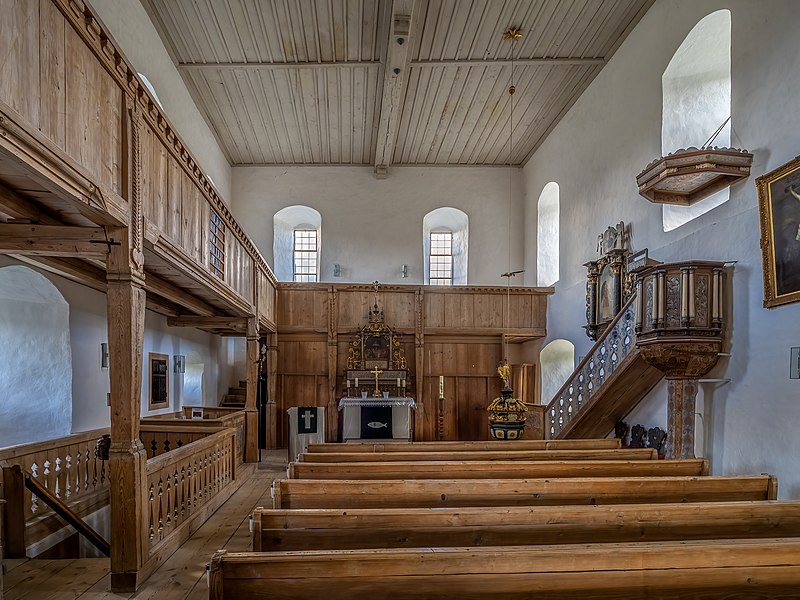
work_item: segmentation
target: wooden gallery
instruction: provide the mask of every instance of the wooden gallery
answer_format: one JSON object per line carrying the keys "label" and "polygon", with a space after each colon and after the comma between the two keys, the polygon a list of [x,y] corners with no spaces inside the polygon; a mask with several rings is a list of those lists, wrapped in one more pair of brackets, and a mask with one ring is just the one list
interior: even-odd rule
{"label": "wooden gallery", "polygon": [[238,599],[791,598],[800,595],[800,470],[796,427],[800,422],[800,118],[794,102],[800,95],[800,21],[795,0],[328,0],[0,0],[0,600],[74,598]]}

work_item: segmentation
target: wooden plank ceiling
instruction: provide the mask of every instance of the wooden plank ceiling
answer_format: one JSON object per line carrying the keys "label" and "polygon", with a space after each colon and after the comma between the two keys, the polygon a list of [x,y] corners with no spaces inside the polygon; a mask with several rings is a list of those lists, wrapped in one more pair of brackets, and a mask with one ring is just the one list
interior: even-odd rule
{"label": "wooden plank ceiling", "polygon": [[[654,0],[142,0],[201,110],[215,132],[232,165],[272,164],[439,165],[473,165],[524,164],[567,110],[582,93]],[[509,134],[511,114],[508,90],[514,56],[514,149],[510,158]],[[511,24],[522,28],[525,37],[514,43],[502,39],[502,34]]]}

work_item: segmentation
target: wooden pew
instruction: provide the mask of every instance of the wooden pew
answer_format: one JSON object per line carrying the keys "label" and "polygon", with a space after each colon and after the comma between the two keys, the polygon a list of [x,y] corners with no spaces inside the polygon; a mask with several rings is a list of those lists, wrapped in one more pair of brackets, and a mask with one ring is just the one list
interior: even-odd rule
{"label": "wooden pew", "polygon": [[515,600],[522,598],[613,598],[617,600],[639,598],[686,598],[795,597],[800,586],[800,540],[775,538],[754,540],[716,540],[538,546],[514,546],[463,548],[383,549],[261,553],[215,553],[210,565],[208,597],[212,600],[289,600],[351,600],[355,598],[391,598],[395,600],[472,599]]}
{"label": "wooden pew", "polygon": [[496,507],[488,511],[485,507],[376,509],[311,509],[277,510],[258,508],[253,513],[253,551],[296,551],[342,549],[524,545],[729,538],[800,537],[800,502],[749,502],[575,506]]}
{"label": "wooden pew", "polygon": [[480,462],[460,461],[427,461],[374,463],[370,462],[350,463],[289,463],[288,474],[289,479],[435,479],[439,478],[456,479],[501,479],[524,478],[601,477],[695,476],[708,475],[708,461],[701,459],[630,461],[598,460],[594,461],[484,461]]}
{"label": "wooden pew", "polygon": [[462,461],[521,460],[545,460],[549,461],[560,460],[658,460],[658,453],[655,449],[635,448],[618,449],[541,450],[463,451],[458,453],[433,451],[417,452],[327,452],[313,453],[307,452],[299,455],[298,462],[324,463],[367,462],[382,462],[441,461],[457,460]]}
{"label": "wooden pew", "polygon": [[308,451],[312,453],[333,452],[362,452],[366,453],[377,452],[418,452],[431,451],[436,452],[489,451],[513,450],[520,451],[524,450],[591,449],[608,449],[621,448],[621,440],[617,438],[608,439],[565,439],[561,440],[471,441],[398,442],[388,442],[374,443],[370,442],[326,443],[319,443],[309,444]]}
{"label": "wooden pew", "polygon": [[418,507],[517,506],[596,504],[623,504],[773,500],[777,497],[777,480],[773,475],[753,476],[685,477],[644,477],[469,480],[317,480],[293,479],[274,480],[272,488],[273,508],[280,509],[309,508],[395,508]]}

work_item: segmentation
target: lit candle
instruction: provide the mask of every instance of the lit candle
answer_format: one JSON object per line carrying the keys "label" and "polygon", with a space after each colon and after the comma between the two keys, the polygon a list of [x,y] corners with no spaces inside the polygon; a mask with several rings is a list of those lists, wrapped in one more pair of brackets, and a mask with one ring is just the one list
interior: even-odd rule
{"label": "lit candle", "polygon": [[398,376],[397,381],[397,387],[400,387],[401,383],[401,380]]}
{"label": "lit candle", "polygon": [[359,381],[357,377],[355,379],[355,387],[359,387]]}
{"label": "lit candle", "polygon": [[349,379],[346,380],[346,385],[349,390],[350,386],[351,383]]}

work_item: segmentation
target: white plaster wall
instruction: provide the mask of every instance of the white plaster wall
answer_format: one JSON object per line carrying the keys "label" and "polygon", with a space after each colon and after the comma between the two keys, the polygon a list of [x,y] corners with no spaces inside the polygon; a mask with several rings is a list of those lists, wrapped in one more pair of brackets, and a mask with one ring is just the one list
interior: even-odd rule
{"label": "white plaster wall", "polygon": [[548,343],[541,351],[539,358],[541,373],[541,404],[548,404],[564,384],[576,366],[574,350],[574,345],[567,340],[557,339]]}
{"label": "white plaster wall", "polygon": [[221,197],[229,204],[231,196],[231,168],[214,135],[196,105],[148,15],[139,0],[87,0],[133,66],[151,82],[168,117],[181,137],[185,141],[201,167],[212,180]]}
{"label": "white plaster wall", "polygon": [[[632,249],[649,247],[651,256],[664,262],[696,258],[738,261],[728,283],[734,312],[728,344],[733,357],[721,360],[709,377],[731,378],[729,385],[706,386],[703,397],[706,446],[713,474],[772,472],[778,476],[780,498],[800,498],[800,464],[797,460],[797,430],[800,423],[800,380],[788,380],[789,347],[800,345],[800,303],[769,310],[762,309],[763,291],[755,178],[797,156],[800,145],[800,78],[796,58],[800,54],[799,17],[795,0],[658,0],[603,70],[524,168],[527,193],[526,231],[535,230],[537,194],[548,181],[557,181],[561,187],[561,277],[548,309],[548,337],[573,340],[578,355],[585,355],[592,344],[584,333],[585,261],[594,258],[595,237],[608,225],[623,220],[632,224]],[[635,175],[661,152],[661,76],[680,43],[701,18],[721,7],[732,10],[732,82],[733,143],[755,152],[751,178],[732,187],[730,201],[671,232],[663,232],[660,207],[651,205],[636,194]],[[535,275],[536,249],[534,240],[525,240],[526,276]],[[663,402],[664,394],[659,390],[652,402]]]}
{"label": "white plaster wall", "polygon": [[[233,212],[255,242],[269,263],[273,265],[273,215],[283,207],[300,204],[315,208],[322,216],[322,248],[320,280],[348,282],[423,283],[423,217],[432,210],[446,205],[466,212],[469,219],[469,259],[467,284],[492,285],[506,283],[499,275],[509,268],[507,234],[511,222],[511,269],[522,268],[523,194],[521,170],[517,168],[419,167],[393,167],[387,180],[374,178],[371,167],[340,167],[237,167],[233,169]],[[341,278],[333,278],[333,266],[341,264]],[[408,278],[401,278],[402,264],[408,264]]]}
{"label": "white plaster wall", "polygon": [[69,434],[71,426],[70,412],[72,375],[69,327],[69,306],[61,294],[48,280],[37,273],[23,267],[13,265],[0,269],[0,388],[3,392],[0,402],[0,447],[47,439]]}
{"label": "white plaster wall", "polygon": [[[49,280],[63,296],[69,308],[69,346],[72,361],[71,380],[71,432],[69,427],[70,417],[68,403],[66,417],[61,420],[67,423],[66,431],[34,439],[48,439],[70,433],[105,427],[110,425],[110,410],[107,404],[107,394],[109,390],[109,372],[101,368],[100,344],[107,341],[106,295],[102,293],[52,274],[36,270]],[[237,338],[224,338],[186,327],[175,328],[167,326],[165,317],[147,310],[145,319],[144,358],[146,362],[148,351],[169,354],[170,386],[170,408],[150,413],[147,408],[148,380],[146,370],[143,375],[141,415],[155,414],[180,410],[184,375],[173,373],[173,355],[180,354],[189,356],[204,363],[204,404],[215,406],[227,388],[242,378],[244,354],[236,348],[245,344]],[[0,354],[7,348],[11,351],[15,346],[0,337]],[[5,257],[0,257],[0,266],[20,264]],[[23,441],[33,441],[33,432],[27,430]],[[12,390],[22,386],[0,385],[0,389]],[[34,326],[28,323],[25,328],[34,331]],[[0,436],[0,446],[7,445]]]}

